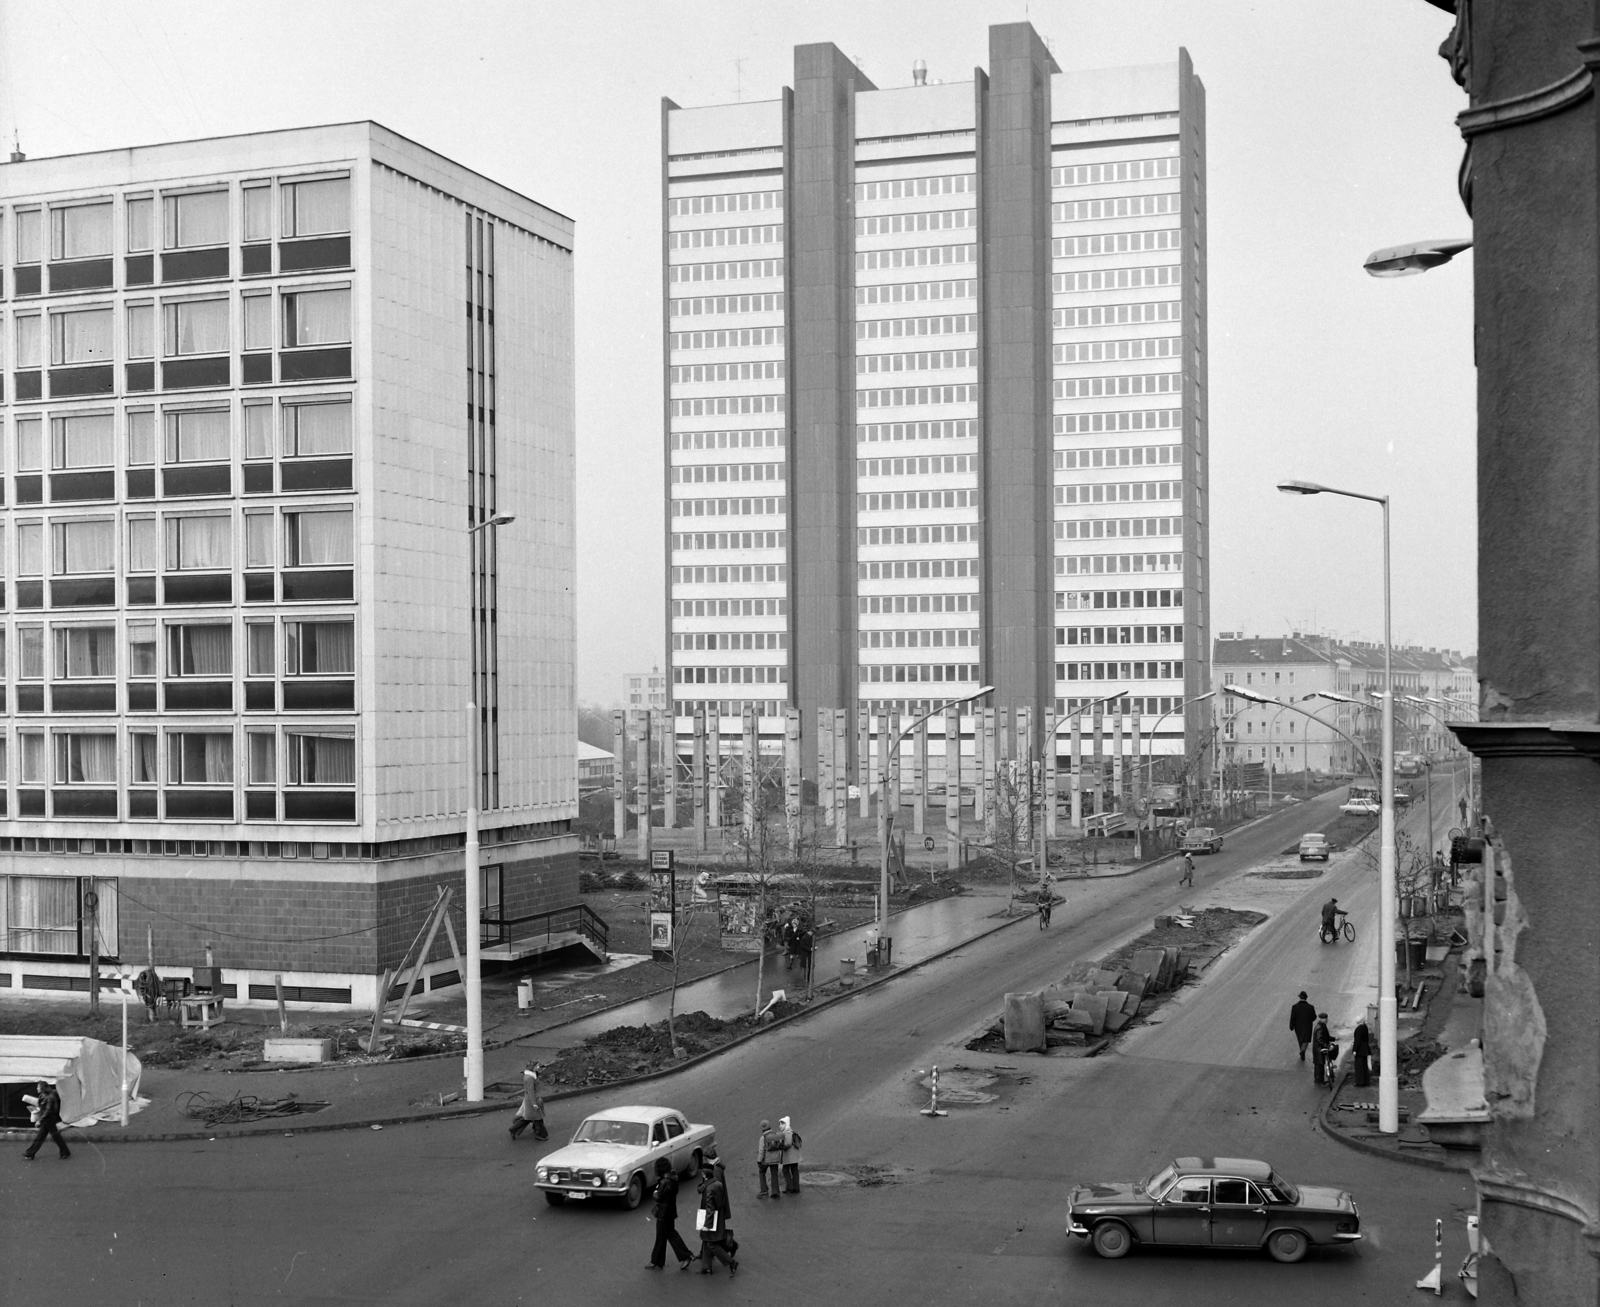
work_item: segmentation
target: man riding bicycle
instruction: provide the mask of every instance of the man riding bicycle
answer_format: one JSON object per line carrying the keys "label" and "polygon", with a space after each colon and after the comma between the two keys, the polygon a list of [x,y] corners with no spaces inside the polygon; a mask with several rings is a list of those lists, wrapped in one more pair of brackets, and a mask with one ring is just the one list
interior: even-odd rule
{"label": "man riding bicycle", "polygon": [[1341,925],[1340,919],[1349,916],[1346,912],[1338,907],[1336,898],[1331,898],[1321,909],[1321,938],[1323,942],[1336,942]]}

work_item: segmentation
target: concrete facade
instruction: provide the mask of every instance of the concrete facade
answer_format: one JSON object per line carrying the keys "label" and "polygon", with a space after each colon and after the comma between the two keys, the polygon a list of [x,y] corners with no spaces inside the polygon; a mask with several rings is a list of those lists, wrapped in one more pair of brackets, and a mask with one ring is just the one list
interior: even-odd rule
{"label": "concrete facade", "polygon": [[[0,166],[7,385],[1,410],[9,472],[3,556],[9,575],[5,807],[0,826],[0,984],[40,990],[87,987],[85,893],[99,894],[102,956],[182,976],[209,945],[240,1000],[278,974],[305,1002],[369,1004],[463,854],[468,698],[476,700],[486,873],[495,903],[576,902],[573,573],[572,222],[371,122],[16,162]],[[494,513],[516,514],[514,526],[467,534]]]}
{"label": "concrete facade", "polygon": [[[812,775],[817,708],[867,709],[874,734],[892,713],[914,714],[993,682],[996,706],[1065,715],[1121,690],[1124,721],[1158,754],[1182,756],[1210,737],[1209,707],[1180,708],[1208,685],[1203,91],[1183,51],[1172,64],[1061,73],[1029,24],[992,27],[988,68],[968,81],[876,88],[831,44],[797,48],[795,86],[774,100],[688,109],[663,102],[669,658],[680,754],[696,710],[731,717],[752,706],[773,746],[787,706],[800,709],[806,776]],[[1119,643],[1114,662],[1076,645]]]}

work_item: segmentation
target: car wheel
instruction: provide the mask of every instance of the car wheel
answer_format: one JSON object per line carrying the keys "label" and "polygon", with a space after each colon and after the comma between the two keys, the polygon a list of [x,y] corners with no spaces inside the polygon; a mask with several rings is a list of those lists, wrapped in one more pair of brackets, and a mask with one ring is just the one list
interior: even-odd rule
{"label": "car wheel", "polygon": [[635,1173],[631,1179],[622,1199],[623,1205],[629,1210],[633,1210],[639,1207],[644,1195],[644,1180],[641,1174]]}
{"label": "car wheel", "polygon": [[1131,1248],[1133,1242],[1131,1233],[1125,1225],[1114,1221],[1108,1221],[1095,1226],[1091,1236],[1091,1245],[1098,1256],[1108,1259],[1116,1259],[1127,1255]]}
{"label": "car wheel", "polygon": [[693,1180],[697,1178],[702,1166],[702,1153],[700,1149],[695,1149],[692,1153],[689,1163],[682,1174],[684,1180]]}
{"label": "car wheel", "polygon": [[544,1191],[544,1196],[547,1203],[552,1206],[562,1206],[566,1201],[566,1195],[562,1192]]}
{"label": "car wheel", "polygon": [[1308,1247],[1308,1242],[1304,1234],[1296,1230],[1282,1229],[1273,1232],[1267,1239],[1267,1250],[1274,1260],[1281,1263],[1297,1263],[1305,1258]]}

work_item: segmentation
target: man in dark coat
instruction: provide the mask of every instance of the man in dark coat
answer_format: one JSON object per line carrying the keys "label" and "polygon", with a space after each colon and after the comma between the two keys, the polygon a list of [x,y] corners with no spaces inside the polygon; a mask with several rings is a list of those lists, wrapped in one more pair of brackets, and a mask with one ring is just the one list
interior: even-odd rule
{"label": "man in dark coat", "polygon": [[59,1132],[58,1128],[61,1118],[61,1101],[55,1083],[42,1081],[37,1086],[39,1123],[35,1137],[23,1157],[31,1162],[47,1137],[52,1139],[58,1147],[60,1158],[64,1160],[70,1157],[70,1151]]}
{"label": "man in dark coat", "polygon": [[1370,1085],[1370,1067],[1371,1045],[1369,1028],[1364,1017],[1355,1027],[1352,1036],[1352,1050],[1354,1077],[1354,1084],[1358,1087],[1366,1087]]}
{"label": "man in dark coat", "polygon": [[681,1270],[687,1270],[694,1260],[694,1255],[676,1230],[678,1179],[667,1158],[658,1158],[655,1164],[656,1183],[653,1195],[653,1214],[655,1221],[655,1238],[648,1269],[664,1269],[666,1250],[670,1244]]}
{"label": "man in dark coat", "polygon": [[1305,1061],[1307,1049],[1311,1041],[1317,1010],[1308,1002],[1306,991],[1300,991],[1297,1002],[1291,1006],[1289,1025],[1299,1044],[1299,1056],[1301,1061]]}
{"label": "man in dark coat", "polygon": [[731,1212],[724,1176],[723,1166],[713,1147],[706,1155],[706,1169],[702,1177],[700,1209],[708,1214],[703,1224],[710,1227],[701,1229],[701,1274],[713,1273],[713,1259],[720,1260],[728,1266],[730,1275],[737,1273],[738,1262],[732,1251]]}

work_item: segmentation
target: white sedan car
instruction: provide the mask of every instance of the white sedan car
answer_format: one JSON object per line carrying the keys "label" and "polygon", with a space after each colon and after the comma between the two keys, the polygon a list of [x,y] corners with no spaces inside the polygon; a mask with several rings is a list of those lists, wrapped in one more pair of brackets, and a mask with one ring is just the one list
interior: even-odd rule
{"label": "white sedan car", "polygon": [[655,1181],[655,1161],[667,1157],[673,1169],[689,1177],[698,1173],[704,1155],[714,1143],[715,1131],[712,1125],[690,1124],[683,1115],[671,1109],[653,1106],[626,1106],[607,1109],[590,1116],[578,1128],[568,1145],[539,1160],[534,1180],[551,1205],[600,1197],[618,1199],[629,1209],[637,1208]]}

